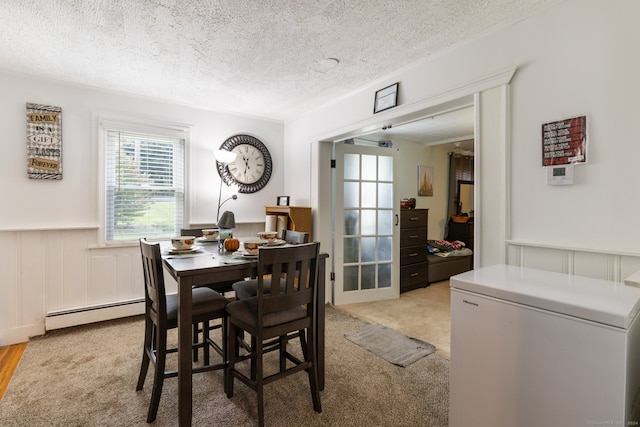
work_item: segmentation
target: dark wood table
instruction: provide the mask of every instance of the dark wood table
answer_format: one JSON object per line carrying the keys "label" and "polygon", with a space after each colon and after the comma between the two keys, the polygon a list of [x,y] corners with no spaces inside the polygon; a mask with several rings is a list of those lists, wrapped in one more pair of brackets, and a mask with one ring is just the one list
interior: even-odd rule
{"label": "dark wood table", "polygon": [[[208,254],[204,255],[175,257],[167,256],[163,250],[163,260],[165,268],[177,282],[178,296],[178,367],[179,425],[184,426],[191,425],[192,413],[192,315],[191,311],[192,303],[192,287],[196,285],[203,285],[257,276],[257,261],[250,261],[227,264],[219,257],[218,246],[214,244],[202,245]],[[325,261],[329,255],[325,253],[321,253],[319,261],[319,272],[317,288],[318,296],[316,310],[316,342],[319,384],[321,390],[324,390],[325,370]],[[167,249],[169,244],[163,244],[163,249]]]}

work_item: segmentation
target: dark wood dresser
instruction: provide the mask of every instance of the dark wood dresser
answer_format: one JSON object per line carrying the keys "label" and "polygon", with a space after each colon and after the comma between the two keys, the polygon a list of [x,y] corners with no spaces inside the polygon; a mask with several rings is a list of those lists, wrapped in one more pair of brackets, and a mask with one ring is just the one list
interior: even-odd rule
{"label": "dark wood dresser", "polygon": [[409,209],[407,210],[401,210],[400,225],[400,292],[404,292],[423,287],[428,286],[428,265],[427,258],[428,254],[427,243],[428,215],[428,209]]}

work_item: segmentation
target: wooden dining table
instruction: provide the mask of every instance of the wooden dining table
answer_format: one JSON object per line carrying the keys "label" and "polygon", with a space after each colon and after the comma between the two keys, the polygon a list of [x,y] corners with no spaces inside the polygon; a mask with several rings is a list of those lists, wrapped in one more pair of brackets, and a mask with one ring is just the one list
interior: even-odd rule
{"label": "wooden dining table", "polygon": [[[203,244],[200,251],[184,255],[171,255],[166,250],[171,248],[169,243],[162,242],[162,252],[164,267],[177,282],[178,300],[178,404],[179,426],[191,426],[192,412],[192,292],[192,286],[220,283],[257,276],[257,261],[250,259],[240,259],[220,252],[217,244]],[[317,366],[320,390],[324,390],[325,374],[325,268],[327,253],[320,253],[318,265],[317,302],[315,306]]]}

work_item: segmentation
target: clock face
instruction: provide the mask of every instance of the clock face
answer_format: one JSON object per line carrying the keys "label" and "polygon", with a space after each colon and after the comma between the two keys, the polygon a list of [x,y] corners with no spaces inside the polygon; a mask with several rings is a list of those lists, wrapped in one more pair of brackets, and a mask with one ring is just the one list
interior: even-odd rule
{"label": "clock face", "polygon": [[237,185],[239,193],[252,193],[260,190],[266,185],[270,178],[272,170],[272,160],[269,152],[265,145],[257,138],[247,135],[235,135],[226,140],[219,149],[230,151],[236,154],[236,158],[232,163],[226,164],[217,162],[217,168],[220,175],[224,182],[228,185]]}
{"label": "clock face", "polygon": [[252,184],[258,181],[264,174],[265,166],[264,156],[260,150],[248,144],[242,144],[235,147],[232,151],[237,154],[236,160],[234,162],[227,165],[230,174],[234,177],[237,182],[244,184]]}

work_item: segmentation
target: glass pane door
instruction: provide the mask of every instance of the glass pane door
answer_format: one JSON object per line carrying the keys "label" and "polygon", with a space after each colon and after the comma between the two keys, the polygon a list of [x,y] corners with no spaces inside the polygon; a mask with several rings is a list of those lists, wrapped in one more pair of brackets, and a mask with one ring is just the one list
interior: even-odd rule
{"label": "glass pane door", "polygon": [[334,301],[336,305],[399,297],[399,272],[397,259],[399,252],[397,233],[397,215],[394,208],[400,205],[396,199],[393,180],[395,151],[391,148],[383,148],[336,143],[335,196],[335,266]]}

